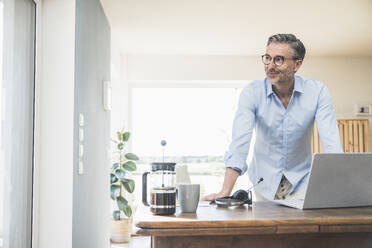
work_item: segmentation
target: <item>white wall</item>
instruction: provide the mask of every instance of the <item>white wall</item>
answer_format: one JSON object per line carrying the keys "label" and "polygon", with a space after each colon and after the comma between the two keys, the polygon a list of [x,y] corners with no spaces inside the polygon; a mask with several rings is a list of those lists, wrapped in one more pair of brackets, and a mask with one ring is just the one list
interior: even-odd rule
{"label": "white wall", "polygon": [[354,103],[364,103],[362,102],[372,103],[372,86],[371,82],[370,71],[372,68],[372,57],[329,57],[325,58],[317,57],[308,59],[304,64],[300,74],[306,77],[311,77],[323,82],[328,86],[333,97],[333,102],[336,109],[337,118],[356,118],[353,112]]}
{"label": "white wall", "polygon": [[[156,80],[158,81],[167,80],[242,80],[263,79],[265,76],[260,56],[220,56],[162,55],[128,54],[125,68],[128,81]],[[337,118],[361,118],[354,114],[354,103],[368,103],[372,104],[372,86],[370,74],[372,67],[372,57],[306,57],[303,65],[298,74],[304,77],[313,78],[326,84],[331,92],[336,112]],[[372,136],[372,118],[368,117],[370,124],[370,141]]]}
{"label": "white wall", "polygon": [[129,130],[129,123],[128,119],[129,107],[128,105],[129,101],[129,91],[127,77],[127,65],[126,67],[127,57],[125,56],[121,56],[115,46],[113,46],[111,54],[111,73],[112,95],[112,99],[111,122],[111,137],[115,136],[117,131],[122,129]]}
{"label": "white wall", "polygon": [[[110,188],[109,184],[110,162],[110,111],[105,111],[103,107],[103,81],[110,81],[110,27],[99,0],[76,0],[75,33],[75,105],[74,158],[73,213],[72,248],[100,248],[109,247],[109,237],[111,213],[110,204]],[[79,114],[84,115],[84,125],[79,126]],[[78,173],[79,162],[83,163],[83,173]],[[79,140],[79,131],[83,130],[84,136],[83,140]],[[79,145],[83,146],[83,154],[79,156]]]}
{"label": "white wall", "polygon": [[244,80],[264,77],[263,67],[262,66],[259,57],[237,56],[223,56],[213,55],[203,56],[181,55],[139,55],[128,55],[128,62],[127,70],[128,80]]}
{"label": "white wall", "polygon": [[72,211],[73,189],[73,128],[74,106],[74,96],[75,14],[75,0],[44,0],[40,9],[42,19],[38,26],[38,63],[37,95],[36,124],[36,178],[37,190],[35,194],[37,204],[35,224],[38,236],[35,241],[35,247],[44,248],[52,247],[57,248],[72,247]]}

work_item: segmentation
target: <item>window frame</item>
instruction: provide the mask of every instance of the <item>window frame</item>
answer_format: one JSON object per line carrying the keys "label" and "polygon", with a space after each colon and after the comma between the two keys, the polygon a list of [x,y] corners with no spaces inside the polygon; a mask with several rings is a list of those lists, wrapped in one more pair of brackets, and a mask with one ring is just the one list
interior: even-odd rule
{"label": "window frame", "polygon": [[[32,23],[30,23],[33,27],[32,37],[33,38],[29,39],[33,41],[33,47],[29,50],[32,51],[32,56],[29,58],[33,61],[32,64],[33,65],[31,70],[33,83],[32,88],[32,96],[29,98],[32,102],[32,130],[29,130],[29,134],[31,138],[30,151],[30,161],[31,165],[29,177],[27,174],[27,180],[30,180],[29,184],[31,188],[27,195],[30,197],[30,207],[26,210],[29,211],[30,222],[28,226],[27,233],[31,236],[27,238],[27,243],[29,243],[31,247],[36,247],[34,244],[34,238],[35,234],[34,229],[35,224],[37,221],[35,218],[35,186],[35,169],[36,165],[35,160],[36,155],[35,154],[36,146],[35,142],[36,122],[36,105],[37,107],[36,99],[37,89],[36,91],[37,83],[37,75],[36,71],[38,66],[37,46],[38,30],[40,25],[38,23],[38,15],[40,4],[42,0],[29,0],[27,1],[32,7],[32,11],[33,13],[32,18]],[[10,52],[7,56],[13,60],[15,52]],[[17,12],[13,13],[15,18],[19,18],[19,14]],[[3,88],[4,70],[3,72],[3,77],[0,81]],[[6,3],[4,0],[0,0],[0,1],[5,7]],[[3,64],[4,62],[4,52],[2,55]],[[5,138],[1,137],[3,143]],[[0,246],[1,248],[4,244],[3,242]],[[15,3],[9,3],[10,6]],[[3,91],[1,94],[5,94]],[[10,245],[14,245],[11,242]],[[7,49],[8,47],[4,48]],[[5,31],[5,25],[4,28]]]}

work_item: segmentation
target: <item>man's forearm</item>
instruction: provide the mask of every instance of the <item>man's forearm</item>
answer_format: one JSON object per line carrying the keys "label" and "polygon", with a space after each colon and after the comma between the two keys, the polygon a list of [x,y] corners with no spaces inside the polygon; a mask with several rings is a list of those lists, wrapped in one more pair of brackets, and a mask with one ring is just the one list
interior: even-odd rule
{"label": "man's forearm", "polygon": [[224,181],[222,189],[220,193],[226,196],[230,195],[233,188],[237,179],[240,174],[239,172],[231,168],[226,168],[225,174]]}

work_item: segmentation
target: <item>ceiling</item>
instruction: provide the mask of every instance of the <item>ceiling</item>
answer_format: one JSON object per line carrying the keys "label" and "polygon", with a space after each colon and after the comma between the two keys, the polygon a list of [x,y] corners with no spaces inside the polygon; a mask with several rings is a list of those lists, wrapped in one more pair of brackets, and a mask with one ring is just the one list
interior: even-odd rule
{"label": "ceiling", "polygon": [[109,21],[111,28],[113,46],[119,49],[121,53],[134,53],[222,55],[258,55],[264,52],[267,39],[270,35],[277,33],[293,33],[304,42],[309,54],[313,56],[372,56],[372,0],[314,0],[310,1],[300,0],[284,0],[280,1],[268,0],[263,1],[243,0],[101,0],[104,9]]}

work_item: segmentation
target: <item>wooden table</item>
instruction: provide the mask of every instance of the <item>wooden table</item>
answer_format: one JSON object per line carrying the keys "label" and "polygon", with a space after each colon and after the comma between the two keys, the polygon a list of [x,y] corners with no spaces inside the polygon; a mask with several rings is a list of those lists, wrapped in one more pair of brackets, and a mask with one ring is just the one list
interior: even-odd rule
{"label": "wooden table", "polygon": [[137,217],[136,225],[138,228],[136,235],[151,236],[152,247],[172,248],[221,247],[274,247],[278,248],[285,247],[372,247],[372,207],[310,210],[299,210],[283,206],[270,202],[257,202],[250,207],[220,208],[215,205],[199,207],[196,214],[181,214],[178,209],[174,216],[153,216],[148,209]]}

